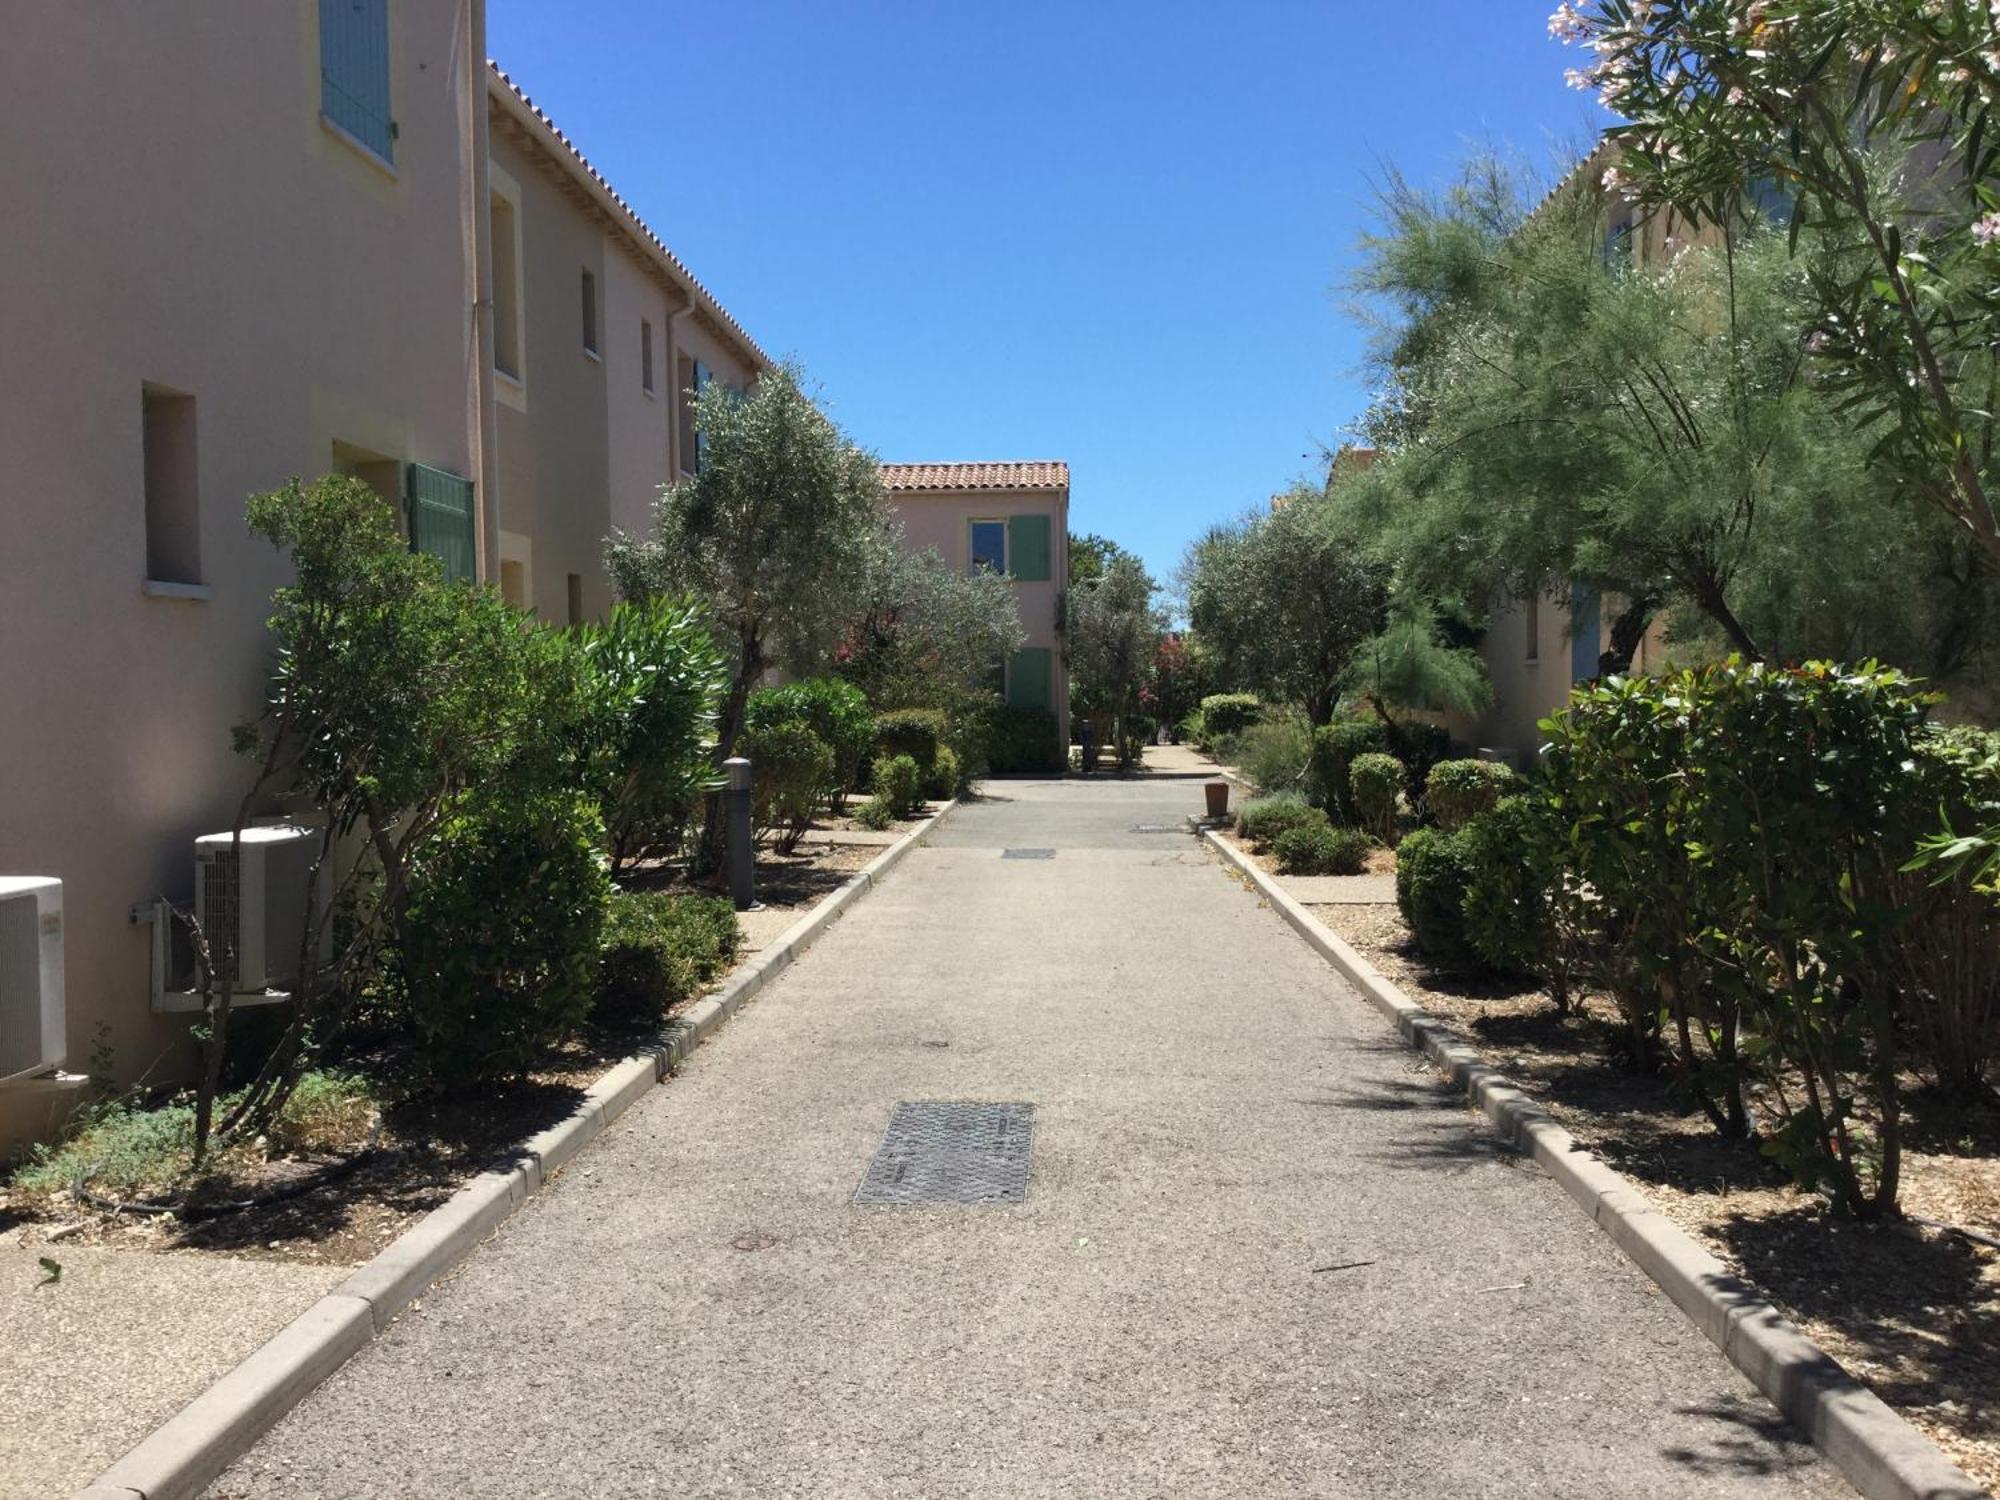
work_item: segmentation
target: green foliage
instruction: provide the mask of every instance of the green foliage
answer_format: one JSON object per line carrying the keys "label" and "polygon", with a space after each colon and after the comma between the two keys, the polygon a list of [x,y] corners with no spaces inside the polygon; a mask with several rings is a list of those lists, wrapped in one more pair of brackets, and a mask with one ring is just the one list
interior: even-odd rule
{"label": "green foliage", "polygon": [[[1315,492],[1301,491],[1276,511],[1252,514],[1236,524],[1216,528],[1192,545],[1181,569],[1192,629],[1213,655],[1219,681],[1255,689],[1269,699],[1299,706],[1315,725],[1330,720],[1358,647],[1378,629],[1383,600],[1381,571],[1358,545],[1339,514]],[[1211,723],[1212,734],[1231,732]]]}
{"label": "green foliage", "polygon": [[1131,765],[1130,742],[1120,726],[1137,709],[1139,692],[1166,629],[1166,617],[1152,602],[1158,588],[1135,556],[1121,554],[1112,558],[1097,581],[1085,588],[1072,587],[1068,600],[1066,646],[1074,690],[1090,708],[1111,716],[1114,742],[1123,767]]}
{"label": "green foliage", "polygon": [[1473,946],[1465,915],[1465,900],[1475,878],[1475,866],[1465,832],[1450,833],[1434,828],[1419,828],[1406,835],[1397,849],[1397,904],[1419,950],[1432,962],[1445,969],[1477,969],[1480,955]]}
{"label": "green foliage", "polygon": [[1296,713],[1276,713],[1219,743],[1216,754],[1245,773],[1260,792],[1270,794],[1299,791],[1303,785],[1312,745],[1312,730]]}
{"label": "green foliage", "polygon": [[1237,833],[1259,847],[1271,845],[1285,832],[1295,827],[1321,825],[1326,822],[1324,815],[1295,793],[1281,793],[1245,800],[1238,812]]}
{"label": "green foliage", "polygon": [[897,818],[909,817],[923,810],[923,774],[916,760],[908,754],[881,755],[874,761],[872,781],[876,798],[885,802]]}
{"label": "green foliage", "polygon": [[1322,816],[1316,816],[1313,822],[1286,829],[1275,839],[1275,850],[1283,872],[1304,875],[1356,875],[1364,872],[1368,853],[1375,842],[1359,828],[1331,826]]}
{"label": "green foliage", "polygon": [[1214,742],[1240,734],[1259,721],[1263,713],[1263,705],[1256,695],[1247,693],[1221,693],[1202,698],[1199,708],[1200,722],[1196,738]]}
{"label": "green foliage", "polygon": [[875,722],[864,694],[850,682],[834,677],[818,677],[752,692],[746,706],[746,727],[755,729],[786,722],[803,723],[834,752],[836,791],[855,787],[875,739]]}
{"label": "green foliage", "polygon": [[734,910],[728,899],[700,894],[623,890],[613,895],[604,929],[592,1022],[616,1029],[643,1029],[658,1026],[670,1009],[728,970],[740,949],[741,933]]}
{"label": "green foliage", "polygon": [[863,828],[875,831],[886,831],[896,820],[897,815],[893,799],[879,792],[866,800],[855,814],[855,819]]}
{"label": "green foliage", "polygon": [[1566,888],[1559,832],[1544,798],[1517,794],[1474,809],[1457,822],[1440,821],[1440,829],[1455,833],[1470,874],[1461,905],[1467,946],[1484,966],[1501,973],[1548,979],[1559,1009],[1568,1010],[1572,997],[1570,966],[1574,925],[1581,921],[1580,901]]}
{"label": "green foliage", "polygon": [[752,819],[760,841],[775,835],[775,846],[781,853],[790,853],[810,826],[813,815],[840,786],[833,748],[818,736],[805,719],[780,719],[747,727],[739,738],[738,751],[752,762]]}
{"label": "green foliage", "polygon": [[1393,588],[1382,629],[1357,647],[1342,685],[1380,709],[1443,710],[1470,716],[1482,711],[1491,701],[1491,688],[1478,653],[1466,646],[1448,645],[1443,638],[1444,623],[1440,607],[1407,582]]}
{"label": "green foliage", "polygon": [[987,569],[962,570],[949,565],[933,551],[914,552],[907,546],[899,519],[886,514],[871,540],[864,598],[835,653],[836,669],[878,705],[932,704],[940,691],[966,693],[980,691],[992,676],[994,664],[1009,657],[1026,642],[1012,581]]}
{"label": "green foliage", "polygon": [[939,746],[949,734],[949,722],[943,710],[924,708],[906,708],[881,713],[875,717],[873,743],[877,756],[908,756],[918,768],[920,779],[928,774],[935,760]]}
{"label": "green foliage", "polygon": [[397,931],[396,993],[423,1064],[447,1088],[463,1088],[526,1073],[547,1048],[578,1032],[592,1005],[600,938],[612,890],[599,850],[604,828],[593,802],[572,793],[522,794],[503,789],[484,789],[458,798],[416,861],[411,900]]}
{"label": "green foliage", "polygon": [[581,659],[576,706],[579,771],[584,785],[599,799],[609,838],[614,871],[638,858],[671,852],[686,824],[695,799],[709,775],[718,706],[728,668],[697,607],[688,600],[663,596],[640,603],[620,603],[603,623],[574,627],[571,641]]}
{"label": "green foliage", "polygon": [[1393,844],[1401,797],[1406,783],[1406,772],[1401,762],[1386,753],[1373,752],[1356,756],[1349,767],[1349,785],[1359,823],[1382,842]]}
{"label": "green foliage", "polygon": [[956,753],[947,745],[940,745],[924,783],[925,796],[938,800],[946,800],[958,795],[960,789],[960,764]]}
{"label": "green foliage", "polygon": [[989,717],[988,760],[995,773],[1058,774],[1062,769],[1062,748],[1059,741],[1057,716],[1051,710],[1004,705],[994,708]]}
{"label": "green foliage", "polygon": [[1358,824],[1364,817],[1356,803],[1350,778],[1353,761],[1366,754],[1391,754],[1405,766],[1410,786],[1422,786],[1430,768],[1450,752],[1449,734],[1442,727],[1418,721],[1396,721],[1393,729],[1380,718],[1344,715],[1316,730],[1305,779],[1310,800],[1326,808],[1335,822]]}
{"label": "green foliage", "polygon": [[1472,759],[1442,761],[1433,766],[1424,784],[1424,797],[1429,814],[1447,831],[1458,829],[1492,808],[1515,788],[1519,779],[1509,766],[1502,763]]}

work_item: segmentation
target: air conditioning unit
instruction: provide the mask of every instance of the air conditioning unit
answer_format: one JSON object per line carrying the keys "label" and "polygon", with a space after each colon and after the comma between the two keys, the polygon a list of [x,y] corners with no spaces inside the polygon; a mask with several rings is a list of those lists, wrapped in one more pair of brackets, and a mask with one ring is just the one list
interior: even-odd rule
{"label": "air conditioning unit", "polygon": [[9,1081],[59,1068],[65,1056],[62,884],[56,878],[0,876],[0,1081]]}
{"label": "air conditioning unit", "polygon": [[[256,992],[287,986],[295,980],[309,887],[321,845],[321,830],[295,823],[246,826],[241,832],[240,869],[232,853],[231,833],[205,835],[196,840],[195,914],[216,963],[220,964],[225,941],[235,949],[235,991]],[[322,891],[327,872],[321,869]]]}

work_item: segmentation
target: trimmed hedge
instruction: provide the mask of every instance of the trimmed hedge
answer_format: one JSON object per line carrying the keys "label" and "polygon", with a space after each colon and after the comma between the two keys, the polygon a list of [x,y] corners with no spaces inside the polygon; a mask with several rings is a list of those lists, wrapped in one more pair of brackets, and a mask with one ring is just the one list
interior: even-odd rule
{"label": "trimmed hedge", "polygon": [[876,721],[861,690],[840,678],[820,677],[753,691],[746,706],[745,725],[751,729],[763,729],[782,722],[802,722],[833,750],[839,791],[856,785],[876,736]]}
{"label": "trimmed hedge", "polygon": [[1203,699],[1199,709],[1203,734],[1209,741],[1216,741],[1244,731],[1261,719],[1264,706],[1254,694],[1228,693],[1211,695]]}
{"label": "trimmed hedge", "polygon": [[923,807],[922,773],[913,757],[906,754],[879,757],[874,761],[873,778],[875,796],[886,804],[896,817],[908,817]]}
{"label": "trimmed hedge", "polygon": [[1237,833],[1257,846],[1272,844],[1286,831],[1302,826],[1326,825],[1324,814],[1310,805],[1297,793],[1283,793],[1251,799],[1242,804],[1238,814]]}
{"label": "trimmed hedge", "polygon": [[667,1010],[725,971],[738,953],[742,938],[733,907],[726,898],[696,894],[630,890],[614,894],[606,921],[592,1021],[616,1029],[650,1028],[661,1022]]}
{"label": "trimmed hedge", "polygon": [[1403,762],[1410,787],[1423,787],[1433,766],[1450,755],[1450,736],[1443,727],[1409,720],[1397,723],[1402,746],[1395,745],[1379,717],[1346,715],[1316,730],[1307,775],[1308,796],[1338,821],[1353,823],[1360,821],[1360,813],[1354,804],[1350,776],[1353,760],[1368,753],[1394,754]]}
{"label": "trimmed hedge", "polygon": [[1399,760],[1385,753],[1371,752],[1354,757],[1349,772],[1350,790],[1359,823],[1384,843],[1394,843],[1400,798],[1405,786],[1405,768]]}
{"label": "trimmed hedge", "polygon": [[1429,813],[1442,828],[1452,830],[1463,827],[1476,817],[1489,811],[1518,786],[1519,779],[1507,764],[1475,759],[1454,759],[1440,762],[1432,768],[1424,784],[1424,797]]}
{"label": "trimmed hedge", "polygon": [[1374,841],[1360,829],[1349,827],[1334,827],[1319,816],[1314,823],[1302,824],[1285,830],[1275,841],[1275,851],[1284,872],[1305,875],[1357,875],[1364,872],[1368,853]]}
{"label": "trimmed hedge", "polygon": [[907,756],[917,765],[920,778],[928,774],[935,760],[938,747],[948,737],[949,721],[944,711],[930,708],[902,708],[881,713],[875,716],[873,742],[876,758]]}
{"label": "trimmed hedge", "polygon": [[1058,742],[1058,721],[1055,712],[1046,709],[1002,705],[993,710],[988,721],[987,758],[992,772],[1004,774],[1060,774],[1064,768],[1064,747]]}
{"label": "trimmed hedge", "polygon": [[776,847],[786,854],[796,847],[816,811],[840,786],[834,751],[800,718],[746,727],[737,740],[737,753],[751,760],[753,817],[759,839],[776,834]]}
{"label": "trimmed hedge", "polygon": [[1419,950],[1439,967],[1461,969],[1478,967],[1478,955],[1471,943],[1464,913],[1465,896],[1475,880],[1475,868],[1463,832],[1447,832],[1433,828],[1420,828],[1405,836],[1397,850],[1397,898],[1399,908]]}

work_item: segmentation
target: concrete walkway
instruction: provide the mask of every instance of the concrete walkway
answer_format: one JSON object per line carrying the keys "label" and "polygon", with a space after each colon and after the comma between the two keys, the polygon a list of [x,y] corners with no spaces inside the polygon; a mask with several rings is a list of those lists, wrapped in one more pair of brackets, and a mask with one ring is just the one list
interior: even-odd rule
{"label": "concrete walkway", "polygon": [[[1548,1181],[1510,1157],[1282,923],[1182,834],[1135,831],[1178,822],[1200,795],[1191,782],[994,783],[991,798],[966,806],[667,1085],[637,1106],[453,1277],[314,1395],[211,1490],[224,1496],[1644,1496],[1841,1494],[1841,1483]],[[850,1200],[898,1100],[1025,1101],[1037,1110],[1026,1203],[1002,1207],[857,1207]],[[1054,849],[1052,859],[1003,859],[1021,847]]]}

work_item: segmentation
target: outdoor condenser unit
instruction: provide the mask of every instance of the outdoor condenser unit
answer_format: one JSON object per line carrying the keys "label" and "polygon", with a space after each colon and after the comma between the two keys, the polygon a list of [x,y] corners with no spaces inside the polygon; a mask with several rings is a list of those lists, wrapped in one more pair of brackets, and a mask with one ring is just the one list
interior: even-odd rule
{"label": "outdoor condenser unit", "polygon": [[221,964],[224,939],[233,936],[236,956],[234,990],[248,993],[283,987],[295,981],[309,885],[321,840],[321,830],[295,824],[252,825],[241,830],[240,869],[232,858],[232,837],[228,832],[201,836],[196,841],[195,915],[217,964]]}
{"label": "outdoor condenser unit", "polygon": [[0,876],[0,1082],[47,1072],[65,1061],[62,883],[56,878]]}

